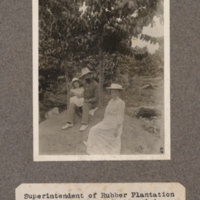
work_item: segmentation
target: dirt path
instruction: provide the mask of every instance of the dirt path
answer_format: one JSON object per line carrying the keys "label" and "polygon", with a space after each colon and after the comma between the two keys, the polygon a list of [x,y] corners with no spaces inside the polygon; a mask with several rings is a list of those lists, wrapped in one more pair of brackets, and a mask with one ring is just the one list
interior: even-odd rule
{"label": "dirt path", "polygon": [[[87,140],[88,133],[91,127],[98,123],[98,122],[102,120],[104,110],[100,109],[95,112],[95,117],[91,117],[90,121],[90,125],[88,129],[84,132],[78,132],[81,124],[79,123],[80,119],[79,117],[76,117],[76,123],[74,127],[67,130],[61,130],[61,128],[66,122],[66,110],[58,115],[51,118],[41,123],[39,127],[39,149],[40,155],[82,155],[86,154],[86,148],[83,142]],[[160,154],[160,148],[163,147],[163,136],[157,137],[153,134],[146,131],[142,128],[142,123],[140,119],[130,117],[126,115],[125,116],[124,126],[121,143],[122,145],[121,150],[121,154]]]}

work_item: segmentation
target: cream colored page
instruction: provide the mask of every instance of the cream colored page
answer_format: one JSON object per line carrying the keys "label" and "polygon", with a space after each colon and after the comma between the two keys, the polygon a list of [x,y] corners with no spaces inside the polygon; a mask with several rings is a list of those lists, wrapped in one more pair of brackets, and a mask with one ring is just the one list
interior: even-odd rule
{"label": "cream colored page", "polygon": [[86,200],[137,200],[185,200],[185,188],[181,184],[177,183],[101,183],[79,184],[66,184],[21,184],[16,190],[16,200],[21,200],[28,199],[35,200],[42,199],[46,200],[55,199],[59,200],[63,199]]}

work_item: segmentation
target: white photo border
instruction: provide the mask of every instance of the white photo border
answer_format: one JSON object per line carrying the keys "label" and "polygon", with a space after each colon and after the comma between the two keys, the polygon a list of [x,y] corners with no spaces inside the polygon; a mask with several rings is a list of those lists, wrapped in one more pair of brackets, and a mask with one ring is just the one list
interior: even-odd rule
{"label": "white photo border", "polygon": [[112,161],[117,160],[115,161],[132,160],[171,160],[171,144],[170,139],[171,141],[170,128],[170,89],[170,0],[164,0],[164,133],[165,136],[164,141],[164,150],[165,148],[164,154],[160,155],[100,155],[39,155],[39,98],[38,93],[39,61],[39,41],[38,43],[39,35],[39,28],[38,30],[39,22],[39,11],[38,7],[39,3],[39,0],[32,0],[32,10],[33,38],[32,42],[33,48],[32,47],[33,53],[33,112],[33,160],[36,161]]}

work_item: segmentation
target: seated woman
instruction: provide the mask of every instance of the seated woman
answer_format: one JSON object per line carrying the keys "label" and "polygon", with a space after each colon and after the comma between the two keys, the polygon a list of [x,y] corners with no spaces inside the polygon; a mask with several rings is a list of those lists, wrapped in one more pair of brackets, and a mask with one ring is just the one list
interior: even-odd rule
{"label": "seated woman", "polygon": [[80,87],[80,82],[78,78],[73,78],[72,81],[72,89],[70,90],[70,94],[71,98],[70,99],[70,103],[74,103],[77,107],[82,107],[84,100],[83,96],[84,90],[84,88],[82,87]]}
{"label": "seated woman", "polygon": [[125,104],[123,100],[119,98],[120,92],[122,90],[123,90],[122,86],[118,84],[111,84],[111,87],[106,88],[111,91],[111,95],[112,99],[109,102],[106,108],[103,121],[102,121],[90,129],[90,130],[87,142],[84,142],[87,147],[87,153],[91,155],[93,154],[104,155],[120,154],[121,146],[121,137],[123,125],[124,116]]}

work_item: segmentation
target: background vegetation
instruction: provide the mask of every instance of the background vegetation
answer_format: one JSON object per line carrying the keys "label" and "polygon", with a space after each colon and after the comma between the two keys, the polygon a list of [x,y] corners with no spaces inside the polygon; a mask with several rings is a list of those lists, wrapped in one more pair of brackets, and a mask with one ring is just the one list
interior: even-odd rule
{"label": "background vegetation", "polygon": [[[163,45],[164,41],[162,37],[158,38],[142,34],[143,27],[151,25],[154,26],[154,17],[158,17],[163,23],[163,0],[70,0],[39,0],[39,78],[40,104],[41,118],[45,118],[44,114],[50,109],[57,106],[61,110],[66,109],[67,105],[66,95],[72,78],[79,75],[81,68],[86,67],[96,72],[96,78],[100,85],[101,97],[101,104],[103,104],[103,88],[113,82],[119,82],[126,88],[127,94],[124,95],[128,103],[132,106],[131,93],[133,86],[133,82],[138,79],[138,90],[133,91],[138,96],[137,100],[141,100],[141,93],[140,89],[144,83],[144,76],[149,78],[162,77],[163,73],[164,62]],[[159,43],[159,48],[154,54],[150,54],[147,48],[132,47],[133,38],[139,38],[154,44]]]}

